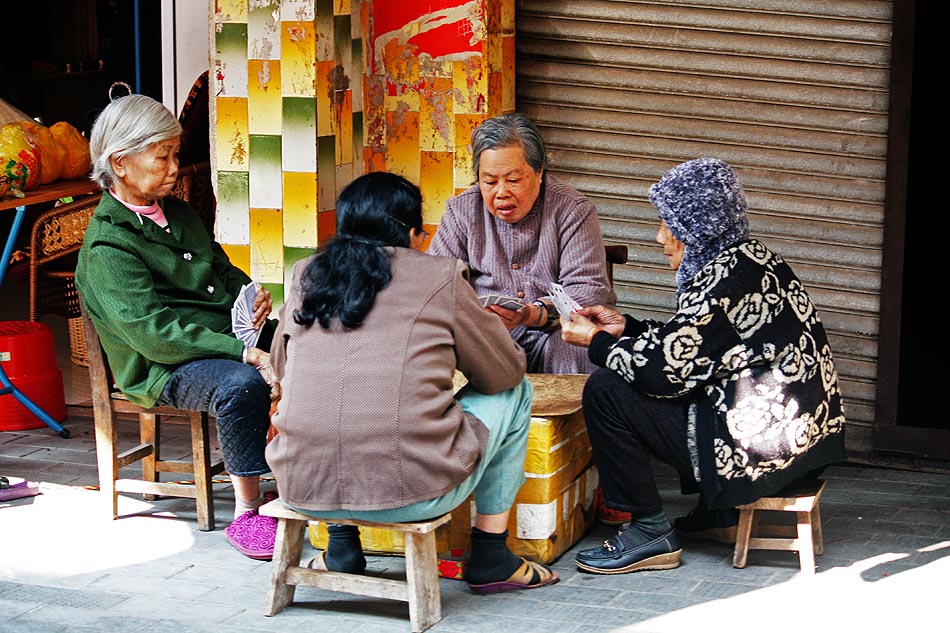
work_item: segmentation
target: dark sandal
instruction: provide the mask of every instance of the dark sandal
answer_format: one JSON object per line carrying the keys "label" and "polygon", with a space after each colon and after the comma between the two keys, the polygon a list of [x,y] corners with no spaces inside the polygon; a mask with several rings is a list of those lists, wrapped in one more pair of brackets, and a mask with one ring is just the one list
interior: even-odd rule
{"label": "dark sandal", "polygon": [[472,592],[478,594],[489,594],[536,588],[556,583],[560,580],[557,573],[545,566],[522,558],[522,564],[507,580],[483,584],[467,584]]}

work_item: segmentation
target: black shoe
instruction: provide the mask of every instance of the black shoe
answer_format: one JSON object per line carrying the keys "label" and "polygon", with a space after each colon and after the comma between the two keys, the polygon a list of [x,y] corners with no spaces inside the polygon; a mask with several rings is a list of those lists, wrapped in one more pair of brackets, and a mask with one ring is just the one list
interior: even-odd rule
{"label": "black shoe", "polygon": [[674,529],[670,528],[666,533],[645,544],[634,545],[627,543],[628,539],[622,531],[604,542],[602,546],[581,551],[576,555],[575,562],[580,569],[599,574],[618,574],[646,570],[659,570],[677,568],[680,563],[681,546]]}
{"label": "black shoe", "polygon": [[712,540],[724,544],[734,544],[736,540],[739,512],[735,509],[711,510],[698,506],[686,516],[675,519],[673,525],[678,534],[687,538],[695,539]]}

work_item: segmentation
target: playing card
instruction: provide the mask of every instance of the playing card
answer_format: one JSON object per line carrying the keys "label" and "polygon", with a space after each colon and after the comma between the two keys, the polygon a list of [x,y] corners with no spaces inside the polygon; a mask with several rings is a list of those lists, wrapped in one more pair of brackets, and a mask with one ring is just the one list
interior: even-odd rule
{"label": "playing card", "polygon": [[236,299],[231,311],[232,319],[232,330],[236,337],[249,346],[255,346],[260,336],[260,330],[253,327],[253,307],[257,292],[257,285],[254,281],[241,288]]}
{"label": "playing card", "polygon": [[550,284],[552,292],[552,298],[555,306],[560,316],[567,320],[571,320],[571,311],[578,310],[582,307],[566,293],[562,285],[553,282]]}
{"label": "playing card", "polygon": [[487,307],[491,305],[498,305],[501,307],[512,310],[517,310],[525,306],[524,302],[516,298],[494,294],[482,296],[478,297],[483,307]]}

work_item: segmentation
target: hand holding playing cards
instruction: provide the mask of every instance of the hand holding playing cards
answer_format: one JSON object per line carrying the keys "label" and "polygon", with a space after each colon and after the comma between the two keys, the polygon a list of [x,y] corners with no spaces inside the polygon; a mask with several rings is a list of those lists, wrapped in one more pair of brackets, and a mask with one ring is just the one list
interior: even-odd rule
{"label": "hand holding playing cards", "polygon": [[540,313],[541,309],[537,306],[532,304],[528,304],[516,310],[505,308],[498,304],[494,304],[486,307],[487,310],[494,313],[499,316],[507,329],[511,330],[520,325],[536,326],[541,317]]}
{"label": "hand holding playing cards", "polygon": [[236,337],[250,347],[256,346],[263,325],[272,308],[272,303],[269,291],[265,290],[252,281],[241,288],[231,310],[232,318],[232,330]]}
{"label": "hand holding playing cards", "polygon": [[620,338],[623,334],[626,323],[626,319],[621,313],[614,309],[601,305],[584,307],[577,312],[591,320],[598,328],[606,331],[616,338]]}
{"label": "hand holding playing cards", "polygon": [[271,400],[275,401],[280,398],[281,390],[275,374],[270,362],[270,355],[266,352],[254,347],[248,347],[244,362],[256,368],[264,380],[271,388]]}
{"label": "hand holding playing cards", "polygon": [[625,319],[619,312],[605,306],[589,306],[572,312],[572,319],[568,320],[562,317],[560,321],[561,325],[562,339],[570,344],[583,347],[588,347],[594,335],[599,331],[605,331],[618,339],[622,335],[625,325]]}
{"label": "hand holding playing cards", "polygon": [[253,317],[252,321],[254,329],[258,329],[264,325],[273,308],[273,303],[271,297],[270,292],[262,286],[258,286],[253,305]]}

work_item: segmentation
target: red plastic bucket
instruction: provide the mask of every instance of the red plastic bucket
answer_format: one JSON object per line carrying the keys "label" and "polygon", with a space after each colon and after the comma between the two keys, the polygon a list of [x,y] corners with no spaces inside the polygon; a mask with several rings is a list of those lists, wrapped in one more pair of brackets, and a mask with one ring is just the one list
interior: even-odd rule
{"label": "red plastic bucket", "polygon": [[[62,372],[57,366],[52,331],[47,324],[29,321],[0,321],[0,365],[11,383],[23,394],[57,421],[61,422],[66,419],[66,408]],[[11,394],[0,395],[0,432],[41,428],[47,426]]]}

